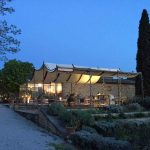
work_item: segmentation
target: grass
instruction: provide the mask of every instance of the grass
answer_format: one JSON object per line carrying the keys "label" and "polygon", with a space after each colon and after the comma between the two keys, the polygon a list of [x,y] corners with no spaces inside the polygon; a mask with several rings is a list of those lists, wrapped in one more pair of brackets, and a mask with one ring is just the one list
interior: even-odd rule
{"label": "grass", "polygon": [[50,147],[54,147],[55,149],[56,150],[76,150],[73,146],[67,143],[63,143],[57,144],[53,143],[49,143],[49,145]]}

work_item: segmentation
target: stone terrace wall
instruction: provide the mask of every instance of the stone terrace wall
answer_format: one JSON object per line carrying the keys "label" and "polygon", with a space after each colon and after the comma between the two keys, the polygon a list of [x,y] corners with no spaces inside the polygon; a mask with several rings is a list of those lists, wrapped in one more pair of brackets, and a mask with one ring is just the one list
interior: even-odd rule
{"label": "stone terrace wall", "polygon": [[[93,84],[92,87],[92,95],[94,96],[98,93],[111,94],[115,96],[116,97],[118,97],[118,85],[116,84],[100,84],[96,83],[98,84]],[[80,94],[85,97],[90,95],[90,85],[88,84],[72,84],[72,93],[75,93]],[[123,84],[120,85],[121,96],[129,98],[133,98],[131,97],[135,96],[135,85]],[[63,86],[63,92],[64,96],[67,95],[69,95],[71,92],[71,84],[69,83],[64,83]]]}

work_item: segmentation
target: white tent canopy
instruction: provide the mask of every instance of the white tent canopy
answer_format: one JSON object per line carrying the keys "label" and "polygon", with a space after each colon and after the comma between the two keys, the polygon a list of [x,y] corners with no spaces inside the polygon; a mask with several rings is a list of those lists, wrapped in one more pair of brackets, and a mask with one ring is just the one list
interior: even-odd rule
{"label": "white tent canopy", "polygon": [[101,77],[113,77],[130,78],[137,77],[138,73],[127,72],[123,72],[118,69],[99,68],[93,67],[88,67],[72,65],[53,64],[51,63],[43,63],[42,67],[41,68],[37,70],[35,68],[32,79],[30,82],[33,83],[43,83],[47,84],[52,82],[61,83],[70,82],[68,83],[73,83],[86,84],[84,83],[91,84],[89,83],[93,84],[98,82]]}

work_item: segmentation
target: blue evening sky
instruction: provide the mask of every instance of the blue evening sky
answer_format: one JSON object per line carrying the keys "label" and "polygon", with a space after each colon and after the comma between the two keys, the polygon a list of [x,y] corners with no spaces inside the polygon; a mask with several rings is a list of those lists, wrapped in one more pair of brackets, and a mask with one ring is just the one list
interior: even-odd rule
{"label": "blue evening sky", "polygon": [[38,69],[44,61],[47,62],[66,64],[73,64],[98,67],[119,68],[125,71],[135,71],[138,31],[139,21],[141,17],[142,10],[146,8],[150,14],[150,0],[15,0],[9,4],[15,8],[16,12],[10,15],[7,15],[8,22],[17,25],[22,30],[22,34],[18,37],[21,41],[21,51],[14,55],[8,55],[9,59],[17,59],[32,62]]}

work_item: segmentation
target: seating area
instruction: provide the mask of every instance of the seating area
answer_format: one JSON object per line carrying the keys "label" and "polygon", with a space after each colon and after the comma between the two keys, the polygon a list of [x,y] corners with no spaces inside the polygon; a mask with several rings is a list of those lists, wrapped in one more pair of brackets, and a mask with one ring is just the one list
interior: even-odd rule
{"label": "seating area", "polygon": [[97,96],[93,97],[95,96],[84,97],[80,97],[80,96],[73,93],[74,94],[71,94],[67,97],[63,98],[61,97],[58,99],[50,99],[48,100],[50,104],[51,103],[56,102],[61,103],[66,107],[76,107],[74,108],[79,107],[97,107],[95,108],[106,106],[113,104],[118,104],[115,102],[115,98],[112,99],[110,96],[111,95],[97,94]]}
{"label": "seating area", "polygon": [[58,96],[54,95],[49,97],[46,96],[48,95],[44,95],[39,98],[32,100],[33,99],[28,100],[24,99],[23,103],[36,104],[42,104],[47,105],[55,102],[60,103],[62,103],[65,107],[72,108],[88,108],[92,107],[97,108],[103,107],[111,105],[119,105],[123,104],[127,102],[127,97],[116,97],[111,94],[105,95],[107,94],[101,93],[97,93],[97,95],[95,96],[85,96],[85,97],[75,93],[73,93],[71,94],[69,96],[69,94],[65,96],[59,95]]}

